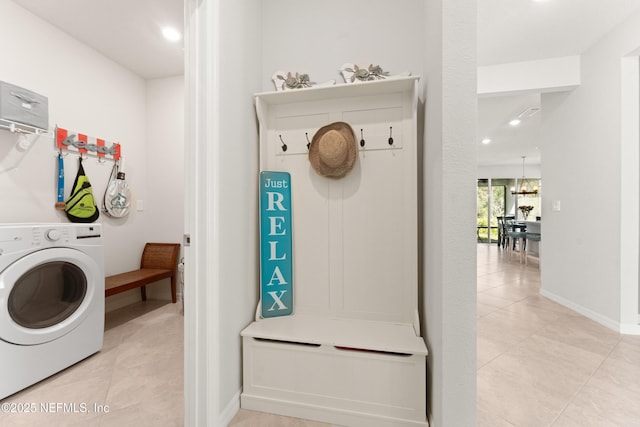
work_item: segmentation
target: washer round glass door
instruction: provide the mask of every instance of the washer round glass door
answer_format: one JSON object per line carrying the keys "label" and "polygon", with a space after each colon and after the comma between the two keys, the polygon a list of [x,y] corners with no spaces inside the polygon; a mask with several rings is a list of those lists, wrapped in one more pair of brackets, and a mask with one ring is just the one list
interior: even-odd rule
{"label": "washer round glass door", "polygon": [[51,261],[33,268],[20,277],[11,290],[7,302],[9,315],[18,325],[32,329],[39,329],[53,326],[63,321],[76,311],[84,299],[87,289],[87,279],[83,271],[75,264],[65,261]]}
{"label": "washer round glass door", "polygon": [[96,285],[104,280],[96,262],[83,252],[67,248],[49,248],[32,253],[17,260],[5,269],[0,275],[0,339],[16,344],[27,345],[39,344],[59,338],[79,325],[90,309],[97,294]]}

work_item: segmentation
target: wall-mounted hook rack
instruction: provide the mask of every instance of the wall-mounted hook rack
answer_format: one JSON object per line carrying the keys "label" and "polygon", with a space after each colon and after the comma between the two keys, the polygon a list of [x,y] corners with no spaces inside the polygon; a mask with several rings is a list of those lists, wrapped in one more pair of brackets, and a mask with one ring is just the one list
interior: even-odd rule
{"label": "wall-mounted hook rack", "polygon": [[84,155],[93,155],[97,156],[99,160],[112,160],[116,161],[120,159],[121,155],[121,147],[119,143],[113,143],[109,146],[106,140],[89,136],[62,128],[56,126],[55,135],[56,149],[74,151]]}

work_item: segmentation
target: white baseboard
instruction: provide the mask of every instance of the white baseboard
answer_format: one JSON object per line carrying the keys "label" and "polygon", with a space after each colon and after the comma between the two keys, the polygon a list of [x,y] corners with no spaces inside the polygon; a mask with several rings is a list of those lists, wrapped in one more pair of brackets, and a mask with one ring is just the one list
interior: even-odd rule
{"label": "white baseboard", "polygon": [[630,335],[640,335],[640,325],[636,324],[635,325],[629,324],[622,324],[620,328],[620,332],[621,334]]}
{"label": "white baseboard", "polygon": [[275,399],[261,396],[249,395],[245,393],[242,396],[242,407],[245,409],[291,417],[327,423],[336,426],[369,427],[430,427],[427,420],[423,421],[385,417],[367,413],[297,402],[289,400]]}
{"label": "white baseboard", "polygon": [[564,306],[608,328],[625,335],[640,335],[640,314],[638,317],[638,324],[623,324],[606,317],[571,301],[542,289],[541,288],[540,294],[547,298]]}
{"label": "white baseboard", "polygon": [[227,404],[221,413],[219,419],[219,423],[216,425],[225,426],[229,425],[231,421],[234,417],[240,408],[240,400],[241,390],[238,390]]}
{"label": "white baseboard", "polygon": [[623,326],[618,322],[575,303],[571,301],[542,289],[541,288],[540,294],[547,298],[564,306],[614,331],[622,333]]}

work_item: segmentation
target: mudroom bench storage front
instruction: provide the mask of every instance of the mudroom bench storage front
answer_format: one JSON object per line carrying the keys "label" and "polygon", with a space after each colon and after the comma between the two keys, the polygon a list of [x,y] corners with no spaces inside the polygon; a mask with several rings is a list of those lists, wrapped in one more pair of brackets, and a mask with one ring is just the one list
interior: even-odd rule
{"label": "mudroom bench storage front", "polygon": [[347,426],[424,426],[426,407],[425,399],[426,381],[426,349],[422,340],[409,325],[347,319],[331,319],[297,314],[293,316],[265,319],[253,323],[243,333],[244,384],[242,398],[243,407],[265,412],[272,412],[301,418],[319,420]]}
{"label": "mudroom bench storage front", "polygon": [[[418,308],[418,264],[417,77],[392,77],[384,80],[256,94],[255,100],[260,129],[260,171],[287,172],[290,176],[293,279],[293,315],[263,318],[261,304],[276,310],[282,301],[261,301],[254,322],[242,331],[243,347],[243,387],[241,407],[347,426],[387,427],[426,426],[426,345],[421,335]],[[272,232],[282,235],[284,229],[277,219],[271,221]],[[284,277],[275,272],[269,284],[286,281]],[[343,152],[336,147],[348,141],[349,150]],[[327,155],[329,146],[337,153],[333,158]],[[273,257],[281,255],[274,248]]]}

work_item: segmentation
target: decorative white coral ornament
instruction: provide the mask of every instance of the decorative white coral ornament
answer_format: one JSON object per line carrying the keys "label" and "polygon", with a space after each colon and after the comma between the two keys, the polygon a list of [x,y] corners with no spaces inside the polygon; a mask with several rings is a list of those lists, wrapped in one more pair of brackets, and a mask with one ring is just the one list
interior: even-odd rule
{"label": "decorative white coral ornament", "polygon": [[354,83],[378,80],[404,76],[410,76],[411,72],[404,72],[394,76],[390,76],[389,72],[385,72],[380,66],[371,64],[366,68],[361,68],[357,65],[352,63],[345,63],[340,67],[340,71],[346,83]]}
{"label": "decorative white coral ornament", "polygon": [[275,86],[276,91],[282,91],[313,87],[314,86],[326,86],[335,84],[335,80],[331,80],[320,84],[310,81],[309,75],[305,73],[294,73],[281,71],[277,71],[272,75],[272,80]]}

